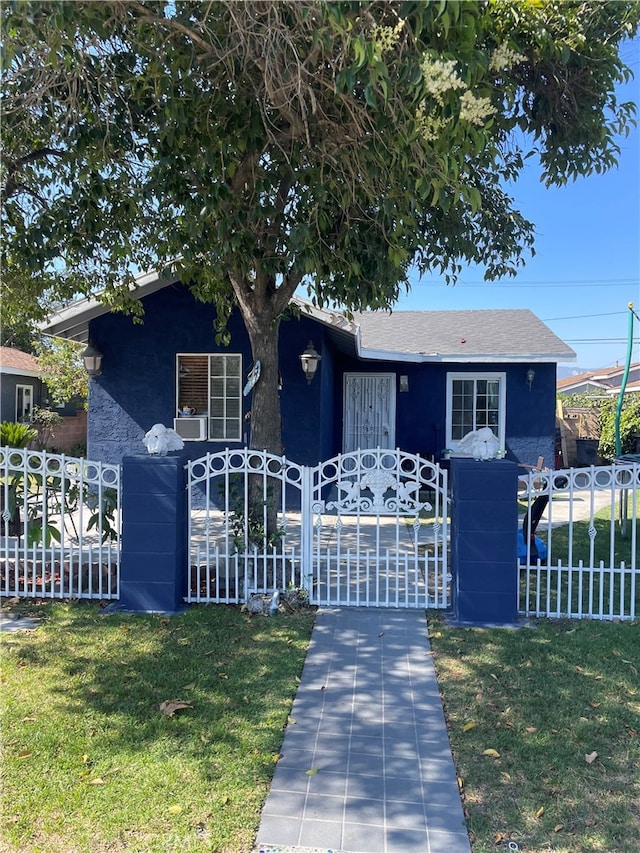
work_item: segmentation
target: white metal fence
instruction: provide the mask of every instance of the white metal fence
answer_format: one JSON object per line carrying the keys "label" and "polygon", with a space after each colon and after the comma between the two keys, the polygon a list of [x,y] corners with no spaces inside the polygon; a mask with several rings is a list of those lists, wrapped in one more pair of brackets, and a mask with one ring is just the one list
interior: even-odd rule
{"label": "white metal fence", "polygon": [[120,539],[120,467],[51,453],[0,446],[0,596],[116,599],[119,595]]}
{"label": "white metal fence", "polygon": [[337,456],[315,467],[304,467],[277,456],[248,449],[224,450],[187,464],[190,568],[187,601],[245,602],[254,594],[290,587],[303,589],[311,604],[392,607],[446,607],[448,603],[447,534],[447,473],[434,463],[398,450],[365,450]]}
{"label": "white metal fence", "polygon": [[[239,603],[275,589],[303,589],[310,603],[327,606],[447,608],[449,600],[447,472],[434,463],[398,450],[365,450],[337,456],[314,467],[303,467],[281,457],[245,448],[210,454],[187,464],[189,558],[187,602]],[[620,463],[612,466],[530,473],[519,477],[518,496],[521,505],[519,611],[525,616],[634,620],[640,609],[638,514],[640,498],[640,463]],[[0,596],[115,599],[119,597],[121,492],[120,467],[37,451],[0,447]]]}
{"label": "white metal fence", "polygon": [[312,469],[312,512],[313,516],[312,555],[313,598],[317,603],[330,606],[363,606],[429,608],[447,608],[449,600],[447,471],[421,457],[398,450],[368,449],[338,455]]}
{"label": "white metal fence", "polygon": [[[619,463],[611,466],[540,472],[534,471],[519,478],[519,497],[524,514],[520,535],[520,561],[519,610],[523,615],[610,620],[634,620],[640,608],[640,583],[638,525],[638,505],[640,497],[640,463]],[[537,515],[542,516],[536,529]]]}

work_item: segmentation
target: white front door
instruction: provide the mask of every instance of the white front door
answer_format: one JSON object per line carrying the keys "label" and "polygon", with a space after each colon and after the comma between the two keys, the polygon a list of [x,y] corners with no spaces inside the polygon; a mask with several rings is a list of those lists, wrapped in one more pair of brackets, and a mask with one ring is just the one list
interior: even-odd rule
{"label": "white front door", "polygon": [[395,374],[371,374],[349,373],[344,376],[343,452],[347,453],[358,449],[393,449],[395,445],[395,402],[396,380]]}

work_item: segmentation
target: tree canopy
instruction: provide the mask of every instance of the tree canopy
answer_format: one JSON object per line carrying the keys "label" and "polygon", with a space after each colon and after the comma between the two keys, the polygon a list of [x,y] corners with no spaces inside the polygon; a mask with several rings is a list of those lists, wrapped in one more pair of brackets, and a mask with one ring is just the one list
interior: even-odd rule
{"label": "tree canopy", "polygon": [[230,309],[239,306],[263,371],[253,393],[253,444],[278,450],[277,329],[296,289],[304,285],[317,305],[336,303],[348,310],[391,307],[407,283],[408,267],[440,272],[453,282],[463,263],[482,264],[489,280],[513,274],[533,249],[533,225],[518,212],[506,189],[531,155],[539,158],[547,184],[558,184],[615,166],[619,139],[633,124],[634,106],[616,99],[616,85],[632,75],[619,56],[620,44],[638,32],[640,5],[634,2],[579,2],[575,0],[422,0],[284,1],[108,0],[104,2],[25,2],[3,5],[1,12],[4,57],[2,155],[3,296],[6,311],[38,317],[53,300],[100,290],[106,303],[136,312],[130,289],[133,271],[170,267],[200,300],[217,303],[220,336]]}
{"label": "tree canopy", "polygon": [[83,344],[79,344],[75,341],[48,337],[43,337],[35,343],[41,380],[45,383],[53,405],[62,405],[77,399],[86,399],[88,391],[88,379],[82,358]]}

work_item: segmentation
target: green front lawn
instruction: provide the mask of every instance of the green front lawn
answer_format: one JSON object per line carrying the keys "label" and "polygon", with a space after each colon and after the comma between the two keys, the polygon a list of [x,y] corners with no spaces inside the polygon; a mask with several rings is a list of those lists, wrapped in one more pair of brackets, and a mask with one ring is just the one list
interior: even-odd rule
{"label": "green front lawn", "polygon": [[[35,631],[2,635],[2,836],[6,853],[136,853],[245,852],[252,847],[312,629],[312,611],[274,618],[249,616],[234,607],[195,606],[180,616],[104,615],[95,603],[20,603],[13,608],[43,616],[43,625]],[[172,699],[184,700],[192,705],[170,717],[160,712],[160,703]]]}
{"label": "green front lawn", "polygon": [[541,620],[537,625],[516,631],[507,629],[463,629],[447,627],[438,615],[428,620],[438,679],[450,728],[450,737],[461,783],[475,853],[504,850],[511,840],[527,853],[636,853],[640,848],[640,624],[553,621]]}
{"label": "green front lawn", "polygon": [[[94,603],[17,603],[14,608],[43,616],[43,625],[34,632],[2,635],[2,853],[214,853],[246,853],[251,850],[311,632],[313,612],[273,618],[249,617],[236,607],[198,606],[177,617],[104,615]],[[451,628],[439,614],[429,614],[429,628],[475,853],[502,850],[511,839],[526,853],[637,853],[640,843],[640,624],[546,621],[520,631]],[[172,717],[161,714],[160,703],[177,698],[192,704]]]}

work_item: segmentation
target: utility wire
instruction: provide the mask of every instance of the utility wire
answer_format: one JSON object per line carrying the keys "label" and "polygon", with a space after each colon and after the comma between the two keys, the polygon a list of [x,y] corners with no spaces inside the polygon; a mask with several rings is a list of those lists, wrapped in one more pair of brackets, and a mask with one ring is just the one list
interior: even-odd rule
{"label": "utility wire", "polygon": [[626,312],[619,311],[621,312],[610,312],[586,315],[580,315],[561,317],[549,318],[543,319],[543,322],[551,322],[565,320],[571,320],[591,318],[598,317],[596,318],[607,316],[618,316],[625,315],[626,317]]}
{"label": "utility wire", "polygon": [[[626,339],[622,338],[604,338],[596,339],[592,338],[580,339],[574,339],[562,338],[566,343],[587,344],[599,344],[622,343],[626,343]],[[636,339],[634,337],[633,342],[635,344],[640,343],[640,338]]]}
{"label": "utility wire", "polygon": [[509,277],[502,282],[489,282],[483,279],[460,279],[455,285],[447,285],[442,279],[431,279],[425,280],[425,277],[418,278],[413,284],[421,285],[442,284],[448,287],[457,287],[461,285],[505,286],[536,286],[544,284],[565,284],[569,286],[599,286],[603,284],[613,284],[617,285],[628,284],[636,284],[640,283],[640,279],[633,276],[628,276],[617,278],[606,278],[602,277],[593,279],[551,279],[547,278],[541,279],[527,279],[523,280],[517,284],[506,284],[513,280]]}

